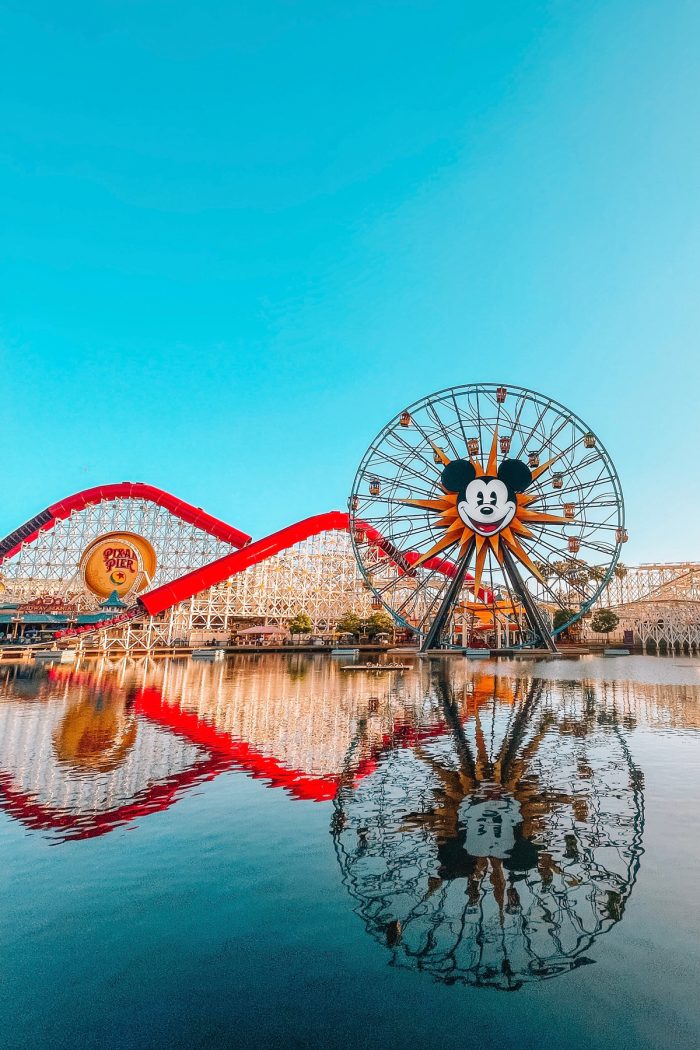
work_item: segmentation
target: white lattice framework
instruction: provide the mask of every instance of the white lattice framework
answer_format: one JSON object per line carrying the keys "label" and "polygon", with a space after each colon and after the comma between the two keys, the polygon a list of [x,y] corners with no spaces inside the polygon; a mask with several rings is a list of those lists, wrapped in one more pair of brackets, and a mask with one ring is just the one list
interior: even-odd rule
{"label": "white lattice framework", "polygon": [[[328,531],[310,538],[182,603],[158,618],[144,618],[102,633],[100,648],[104,651],[152,650],[178,640],[195,643],[208,636],[227,641],[235,627],[243,622],[284,626],[295,613],[304,612],[312,619],[314,633],[331,629],[344,611],[367,617],[372,611],[371,593],[358,571],[349,536],[345,531]],[[235,548],[146,499],[124,497],[87,506],[43,531],[3,564],[3,602],[26,601],[41,593],[54,593],[76,603],[82,611],[90,611],[99,601],[85,592],[77,573],[81,555],[90,542],[109,531],[132,531],[146,537],[156,550],[157,568],[151,587],[161,585],[228,553]],[[622,640],[625,631],[632,631],[636,642],[644,646],[700,650],[700,562],[652,563],[618,570],[599,599],[598,606],[612,608],[620,618],[619,627],[609,640]],[[387,566],[380,553],[375,551],[374,580],[381,580]],[[95,636],[88,636],[80,644],[94,649]],[[406,577],[404,583],[407,594],[414,581]],[[584,633],[593,638],[588,626]]]}
{"label": "white lattice framework", "polygon": [[600,598],[599,605],[613,609],[621,620],[615,637],[624,636],[624,631],[632,631],[636,642],[647,648],[652,646],[657,648],[700,650],[700,563],[682,562],[678,563],[651,563],[624,569],[612,579]]}
{"label": "white lattice framework", "polygon": [[67,698],[49,703],[0,703],[0,770],[10,776],[15,790],[29,792],[34,800],[57,811],[86,816],[115,809],[125,800],[135,797],[152,783],[165,782],[178,773],[202,762],[207,756],[199,749],[171,732],[142,721],[134,746],[116,769],[106,772],[75,772],[65,763],[57,762],[55,758],[55,740],[61,721],[70,709],[71,701]]}
{"label": "white lattice framework", "polygon": [[[284,626],[297,612],[306,612],[312,620],[314,633],[330,629],[344,611],[367,617],[373,610],[371,595],[358,571],[347,533],[326,531],[174,607],[160,618],[148,618],[103,632],[99,647],[104,651],[149,650],[179,642],[196,644],[210,637],[227,642],[234,628],[244,622]],[[700,563],[660,564],[626,568],[624,576],[616,577],[600,598],[599,607],[610,607],[621,617],[618,629],[608,637],[608,642],[622,641],[625,631],[632,631],[638,645],[700,650]],[[375,565],[375,574],[380,579],[385,564],[378,555]],[[87,648],[95,648],[95,637],[87,637],[82,644]],[[601,640],[590,631],[588,620],[583,637]],[[410,589],[413,581],[407,576],[405,586]]]}
{"label": "white lattice framework", "polygon": [[[348,611],[364,618],[376,610],[371,594],[359,572],[348,533],[342,531],[326,531],[303,541],[268,559],[175,606],[159,617],[145,617],[80,638],[80,648],[93,651],[97,644],[101,652],[146,651],[179,643],[196,645],[211,638],[228,643],[235,628],[243,624],[286,625],[295,614],[303,612],[311,619],[313,632],[317,634],[333,630],[340,616]],[[385,561],[378,554],[376,562],[377,575],[384,571]]]}
{"label": "white lattice framework", "polygon": [[81,610],[90,610],[98,605],[99,599],[85,591],[78,572],[81,556],[89,543],[106,533],[114,531],[131,531],[145,537],[154,548],[157,560],[156,572],[150,586],[158,586],[225,555],[235,549],[232,545],[181,519],[166,509],[147,499],[125,497],[93,504],[83,509],[72,511],[68,517],[41,531],[35,540],[23,543],[17,554],[3,562],[1,571],[5,588],[2,592],[2,602],[20,602],[30,600],[40,594],[54,594],[76,603]]}
{"label": "white lattice framework", "polygon": [[315,631],[327,630],[333,626],[339,615],[345,612],[368,615],[370,611],[370,596],[362,584],[347,532],[327,531],[309,538],[194,597],[173,610],[173,624],[184,631],[198,629],[226,631],[242,620],[284,625],[297,613],[304,612],[310,617]]}

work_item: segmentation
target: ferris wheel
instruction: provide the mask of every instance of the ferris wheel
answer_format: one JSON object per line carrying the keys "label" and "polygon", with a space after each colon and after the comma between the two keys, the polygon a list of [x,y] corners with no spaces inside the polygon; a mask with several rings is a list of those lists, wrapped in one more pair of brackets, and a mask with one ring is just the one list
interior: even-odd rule
{"label": "ferris wheel", "polygon": [[355,477],[349,502],[352,541],[360,569],[378,607],[382,606],[420,638],[422,651],[454,645],[500,648],[529,646],[555,649],[553,637],[586,614],[611,577],[627,536],[621,487],[614,465],[596,434],[579,417],[554,400],[525,388],[495,384],[475,384],[447,389],[428,396],[401,412],[380,432],[365,454]]}

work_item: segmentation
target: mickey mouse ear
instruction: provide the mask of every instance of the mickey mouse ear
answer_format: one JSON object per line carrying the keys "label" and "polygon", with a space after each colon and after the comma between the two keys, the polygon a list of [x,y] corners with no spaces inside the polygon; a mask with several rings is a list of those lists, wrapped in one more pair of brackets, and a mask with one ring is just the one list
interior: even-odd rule
{"label": "mickey mouse ear", "polygon": [[499,479],[505,483],[509,489],[515,492],[523,492],[532,482],[532,473],[526,464],[520,460],[512,459],[507,459],[500,464],[497,475]]}
{"label": "mickey mouse ear", "polygon": [[476,472],[474,466],[469,462],[460,458],[449,463],[444,468],[441,475],[441,482],[444,489],[449,492],[458,492],[464,489],[476,476]]}

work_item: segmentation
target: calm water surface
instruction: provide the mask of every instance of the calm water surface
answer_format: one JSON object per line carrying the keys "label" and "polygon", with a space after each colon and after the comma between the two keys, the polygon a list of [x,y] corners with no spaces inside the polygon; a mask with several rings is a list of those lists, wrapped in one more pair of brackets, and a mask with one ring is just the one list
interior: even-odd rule
{"label": "calm water surface", "polygon": [[208,665],[187,660],[84,665],[75,669],[0,668],[0,1044],[3,1048],[450,1047],[695,1047],[700,1045],[700,816],[700,660],[641,657],[473,664],[459,658],[418,662],[402,673],[344,672],[342,659],[268,654]]}

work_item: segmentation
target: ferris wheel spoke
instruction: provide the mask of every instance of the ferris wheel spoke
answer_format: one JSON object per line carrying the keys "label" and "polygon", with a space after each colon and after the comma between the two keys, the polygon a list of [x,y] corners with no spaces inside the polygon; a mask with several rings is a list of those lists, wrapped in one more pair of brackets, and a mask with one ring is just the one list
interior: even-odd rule
{"label": "ferris wheel spoke", "polygon": [[[421,592],[421,598],[425,597],[427,585],[433,580],[434,572],[430,572],[425,575],[419,584],[395,611],[400,614],[406,611],[412,601],[414,605],[418,604],[415,597]],[[444,579],[440,581],[440,591],[444,590],[445,584]],[[433,600],[436,601],[439,597],[439,593]]]}
{"label": "ferris wheel spoke", "polygon": [[[567,495],[574,495],[583,496],[589,491],[601,484],[608,484],[609,478],[602,476],[592,481],[578,482],[576,484],[565,487],[557,491],[556,499],[560,500]],[[532,501],[531,505],[541,502],[542,498],[548,498],[538,496]]]}
{"label": "ferris wheel spoke", "polygon": [[595,542],[591,540],[582,541],[582,545],[589,549],[610,557],[614,551],[615,548],[611,545],[599,542]]}
{"label": "ferris wheel spoke", "polygon": [[467,438],[463,423],[463,419],[458,407],[454,390],[450,390],[451,399],[454,406],[455,415],[458,422],[464,443],[465,450],[467,448]]}
{"label": "ferris wheel spoke", "polygon": [[482,433],[482,420],[480,406],[480,400],[479,396],[480,392],[478,385],[475,389],[475,394],[476,406],[479,447],[480,452],[483,456],[484,445]]}
{"label": "ferris wheel spoke", "polygon": [[[385,454],[381,461],[371,461],[367,466],[364,478],[368,487],[372,479],[376,477],[382,483],[389,487],[400,487],[415,488],[428,495],[434,491],[430,479],[413,467],[404,462],[390,458]],[[391,470],[392,467],[399,469],[399,473],[394,474]],[[403,475],[412,474],[410,481]]]}
{"label": "ferris wheel spoke", "polygon": [[[591,521],[586,523],[586,527],[596,531],[605,533],[608,532],[617,532],[618,527],[616,522],[612,522],[608,520],[595,522]],[[585,531],[581,534],[585,537],[587,534]]]}
{"label": "ferris wheel spoke", "polygon": [[[384,461],[410,474],[417,479],[423,484],[430,484],[423,475],[404,461],[397,460],[384,453]],[[421,490],[429,494],[434,491],[434,487]],[[397,478],[391,479],[386,479],[388,484],[392,480],[397,483],[401,475]]]}
{"label": "ferris wheel spoke", "polygon": [[407,502],[406,498],[383,497],[381,502],[386,505],[401,511],[407,507]]}
{"label": "ferris wheel spoke", "polygon": [[519,398],[517,404],[517,408],[515,416],[512,421],[510,436],[512,442],[515,437],[516,431],[522,438],[522,434],[520,428],[520,418],[524,407],[526,403],[524,398]]}
{"label": "ferris wheel spoke", "polygon": [[[543,548],[555,556],[556,560],[564,562],[567,562],[575,559],[571,559],[571,555],[567,550],[555,546],[548,542],[542,537],[540,541],[539,546]],[[529,551],[528,553],[533,553],[533,551]]]}
{"label": "ferris wheel spoke", "polygon": [[[552,588],[546,580],[543,585],[544,587],[560,610],[567,608],[562,599]],[[584,597],[587,601],[587,597],[582,591],[576,596],[579,598]]]}
{"label": "ferris wheel spoke", "polygon": [[449,444],[455,459],[461,458],[452,440],[451,434],[449,430],[438,415],[437,411],[433,405],[432,405],[427,408],[428,415],[432,417],[435,423],[440,429]]}
{"label": "ferris wheel spoke", "polygon": [[547,402],[538,417],[533,427],[529,430],[528,437],[524,439],[518,454],[519,458],[523,453],[527,445],[535,434],[543,419],[551,403]]}
{"label": "ferris wheel spoke", "polygon": [[[411,445],[402,437],[398,434],[393,435],[397,442],[407,451],[419,457],[422,461],[429,469],[435,471],[438,475],[443,467],[437,467],[434,461],[424,455],[420,450],[420,446]],[[414,420],[414,425],[420,432],[428,444],[431,444],[430,440],[423,432]]]}

